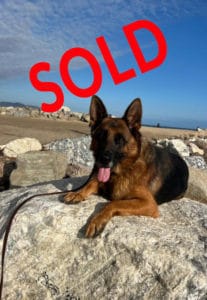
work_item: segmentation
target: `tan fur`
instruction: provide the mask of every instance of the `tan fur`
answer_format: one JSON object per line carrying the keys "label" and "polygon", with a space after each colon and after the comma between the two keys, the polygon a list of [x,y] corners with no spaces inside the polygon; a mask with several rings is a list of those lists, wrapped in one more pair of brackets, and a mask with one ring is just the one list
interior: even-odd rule
{"label": "tan fur", "polygon": [[[111,201],[97,214],[91,219],[87,227],[86,234],[87,237],[92,237],[101,231],[109,220],[114,216],[140,215],[153,217],[155,218],[159,216],[157,200],[155,197],[163,185],[163,181],[168,174],[168,170],[172,169],[172,160],[163,154],[163,156],[147,141],[142,139],[139,131],[141,124],[142,109],[140,99],[135,99],[127,109],[123,118],[111,118],[107,116],[107,112],[103,103],[96,95],[92,99],[90,110],[92,141],[90,149],[93,151],[95,159],[95,165],[89,180],[81,189],[75,192],[70,192],[64,197],[65,203],[81,202],[92,194],[98,194],[102,195]],[[110,168],[110,177],[104,182],[99,176],[100,172],[105,169]],[[159,164],[159,160],[161,156],[167,159],[167,165]],[[187,176],[187,167],[182,166],[185,170]],[[179,160],[178,165],[185,164]],[[165,188],[164,195],[167,192]]]}
{"label": "tan fur", "polygon": [[[116,165],[113,169],[113,173],[111,176],[109,183],[99,183],[97,179],[97,174],[93,174],[91,178],[87,184],[77,192],[70,192],[64,198],[66,203],[73,202],[79,202],[84,200],[91,194],[97,194],[100,189],[111,189],[112,191],[110,197],[111,202],[98,214],[90,221],[86,233],[87,238],[95,235],[95,233],[103,228],[110,218],[116,215],[122,216],[131,215],[142,215],[154,217],[158,217],[159,214],[156,202],[148,187],[151,180],[152,184],[152,190],[155,191],[157,190],[156,186],[161,184],[156,181],[152,181],[152,176],[153,168],[148,166],[146,162],[146,154],[143,150],[140,157],[138,155],[137,142],[131,134],[123,120],[119,119],[116,120],[117,126],[111,128],[110,124],[112,121],[110,117],[104,120],[103,128],[111,132],[108,139],[108,144],[112,143],[114,135],[118,133],[124,134],[128,140],[128,142],[123,151],[128,157],[121,163]],[[92,141],[91,149],[95,151],[98,145],[97,141]]]}

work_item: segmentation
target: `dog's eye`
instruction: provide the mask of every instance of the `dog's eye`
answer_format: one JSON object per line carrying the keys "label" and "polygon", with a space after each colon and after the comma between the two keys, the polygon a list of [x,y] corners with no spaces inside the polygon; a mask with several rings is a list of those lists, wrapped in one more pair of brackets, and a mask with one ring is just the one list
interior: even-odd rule
{"label": "dog's eye", "polygon": [[122,134],[118,133],[120,134],[116,134],[114,138],[114,143],[119,146],[124,146],[126,143],[126,141]]}

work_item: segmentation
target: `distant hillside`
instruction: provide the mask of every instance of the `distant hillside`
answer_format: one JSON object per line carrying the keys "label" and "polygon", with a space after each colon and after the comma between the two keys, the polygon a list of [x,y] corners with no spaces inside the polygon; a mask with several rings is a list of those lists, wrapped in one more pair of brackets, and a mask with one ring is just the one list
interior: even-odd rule
{"label": "distant hillside", "polygon": [[36,106],[30,105],[26,105],[22,103],[14,102],[0,101],[0,107],[11,107],[9,106],[16,107],[26,107],[39,108]]}

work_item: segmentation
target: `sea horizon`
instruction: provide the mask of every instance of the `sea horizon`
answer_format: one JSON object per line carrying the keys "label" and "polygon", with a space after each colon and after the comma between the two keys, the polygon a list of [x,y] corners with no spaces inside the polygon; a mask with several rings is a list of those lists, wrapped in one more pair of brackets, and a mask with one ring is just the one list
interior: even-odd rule
{"label": "sea horizon", "polygon": [[[193,120],[189,118],[185,118],[181,119],[180,116],[178,119],[176,116],[169,119],[168,120],[158,116],[155,118],[156,117],[151,117],[143,116],[142,126],[151,127],[169,128],[174,129],[193,130],[197,130],[197,128],[203,129],[207,129],[207,120]],[[0,107],[6,107],[10,106],[19,107],[28,107],[40,109],[40,107],[36,105],[32,104],[27,104],[22,102],[8,101],[0,101]],[[89,113],[85,111],[80,111],[78,112],[85,113]]]}

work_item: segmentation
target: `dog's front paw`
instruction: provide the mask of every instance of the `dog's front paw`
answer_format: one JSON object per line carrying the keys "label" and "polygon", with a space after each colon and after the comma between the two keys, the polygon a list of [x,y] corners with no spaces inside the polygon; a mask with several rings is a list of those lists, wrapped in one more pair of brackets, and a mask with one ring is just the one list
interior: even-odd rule
{"label": "dog's front paw", "polygon": [[77,203],[82,201],[85,200],[85,199],[82,194],[81,192],[69,192],[69,194],[68,192],[64,198],[64,203]]}
{"label": "dog's front paw", "polygon": [[88,238],[90,238],[94,237],[100,233],[102,231],[109,220],[111,218],[108,215],[101,212],[99,214],[92,218],[88,226],[87,227],[85,236]]}

